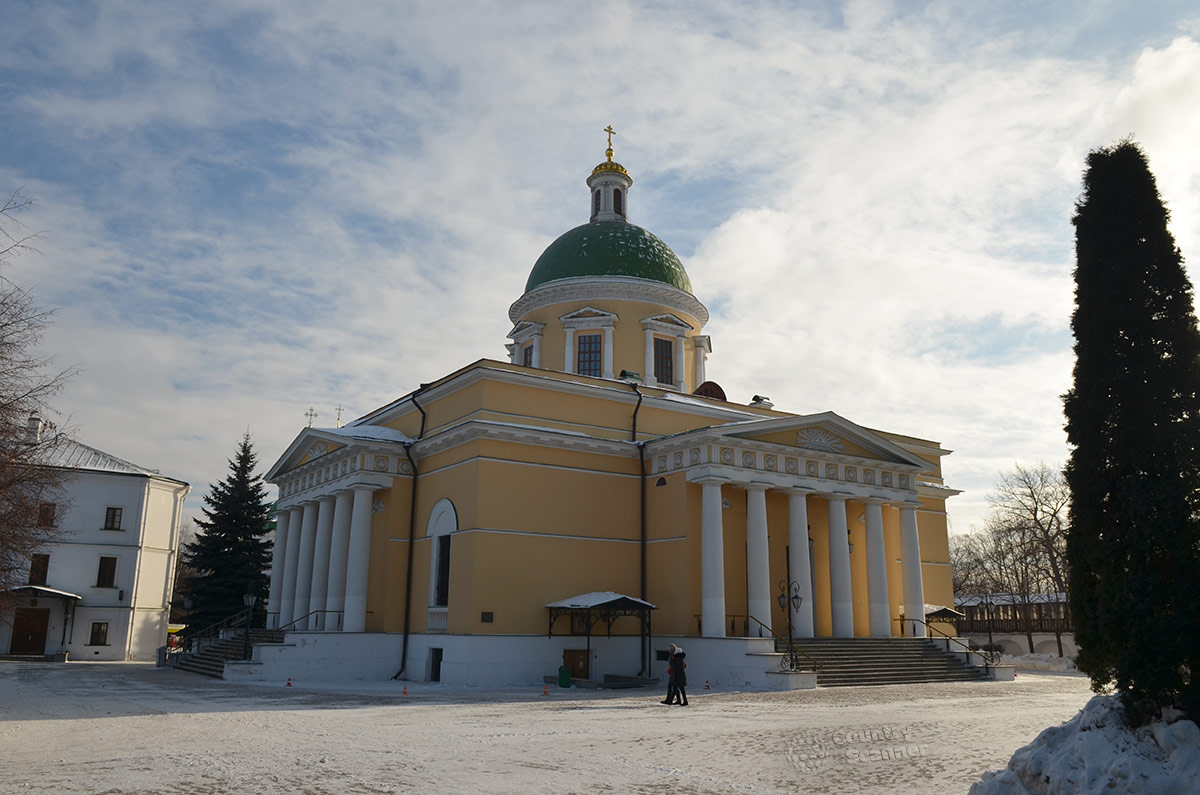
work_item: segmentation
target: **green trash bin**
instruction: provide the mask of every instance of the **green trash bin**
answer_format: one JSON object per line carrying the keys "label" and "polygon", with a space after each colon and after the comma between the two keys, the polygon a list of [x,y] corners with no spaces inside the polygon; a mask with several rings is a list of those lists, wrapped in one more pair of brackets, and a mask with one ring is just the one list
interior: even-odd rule
{"label": "green trash bin", "polygon": [[571,668],[564,664],[558,670],[558,683],[560,688],[567,688],[571,687],[572,681]]}

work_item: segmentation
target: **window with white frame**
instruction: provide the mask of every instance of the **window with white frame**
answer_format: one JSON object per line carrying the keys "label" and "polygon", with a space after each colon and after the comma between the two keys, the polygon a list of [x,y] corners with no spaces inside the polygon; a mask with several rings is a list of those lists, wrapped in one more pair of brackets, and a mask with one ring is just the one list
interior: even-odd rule
{"label": "window with white frame", "polygon": [[121,526],[123,510],[121,507],[107,507],[103,529],[108,530],[122,530]]}
{"label": "window with white frame", "polygon": [[602,335],[598,333],[592,334],[580,334],[576,335],[577,349],[577,359],[576,372],[581,375],[599,377],[603,376],[603,348]]}
{"label": "window with white frame", "polygon": [[659,384],[670,385],[675,383],[674,352],[675,345],[674,340],[657,337],[654,340],[654,377]]}
{"label": "window with white frame", "polygon": [[430,581],[429,608],[448,608],[450,599],[452,536],[457,529],[457,517],[453,502],[443,498],[436,503],[431,511],[427,527],[427,535],[431,539],[430,562]]}

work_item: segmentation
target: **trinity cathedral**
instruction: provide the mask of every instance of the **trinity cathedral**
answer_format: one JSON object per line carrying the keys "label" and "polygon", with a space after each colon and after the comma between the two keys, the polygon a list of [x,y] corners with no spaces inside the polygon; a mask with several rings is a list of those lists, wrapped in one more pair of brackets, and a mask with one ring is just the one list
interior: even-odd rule
{"label": "trinity cathedral", "polygon": [[522,294],[510,307],[509,357],[475,361],[338,428],[305,428],[267,473],[280,492],[270,591],[270,626],[286,630],[287,643],[257,647],[244,675],[262,679],[398,679],[480,685],[537,682],[566,663],[578,679],[662,676],[666,640],[679,642],[714,684],[767,688],[806,687],[780,672],[773,637],[891,637],[925,635],[926,604],[953,605],[944,500],[958,492],[943,485],[940,443],[863,427],[835,413],[789,414],[759,395],[747,404],[730,400],[705,370],[714,345],[703,329],[709,317],[678,257],[660,238],[629,221],[631,176],[613,157],[611,129],[606,157],[587,177],[589,221],[558,236],[534,263]]}

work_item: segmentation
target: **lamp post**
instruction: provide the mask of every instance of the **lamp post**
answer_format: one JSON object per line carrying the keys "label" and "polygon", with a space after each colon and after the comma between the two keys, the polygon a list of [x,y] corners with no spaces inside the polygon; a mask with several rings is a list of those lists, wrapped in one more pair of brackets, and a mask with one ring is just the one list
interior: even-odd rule
{"label": "lamp post", "polygon": [[244,635],[244,647],[243,660],[250,660],[250,629],[254,606],[257,600],[257,596],[249,592],[244,595],[243,600],[246,610],[246,615]]}
{"label": "lamp post", "polygon": [[784,670],[796,670],[798,665],[793,640],[793,625],[792,616],[793,612],[798,611],[802,603],[799,584],[795,581],[783,580],[780,583],[780,592],[777,597],[778,604],[787,613],[788,637],[788,653],[782,662]]}

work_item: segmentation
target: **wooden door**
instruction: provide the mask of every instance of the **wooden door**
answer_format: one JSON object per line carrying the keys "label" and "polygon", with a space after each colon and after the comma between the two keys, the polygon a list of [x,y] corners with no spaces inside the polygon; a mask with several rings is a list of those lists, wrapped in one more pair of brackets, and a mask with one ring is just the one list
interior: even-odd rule
{"label": "wooden door", "polygon": [[564,650],[563,655],[563,662],[567,667],[571,669],[571,674],[573,678],[582,679],[589,679],[589,652],[586,650]]}
{"label": "wooden door", "polygon": [[15,655],[45,655],[46,643],[49,619],[49,609],[43,608],[16,608],[15,612],[9,653]]}

